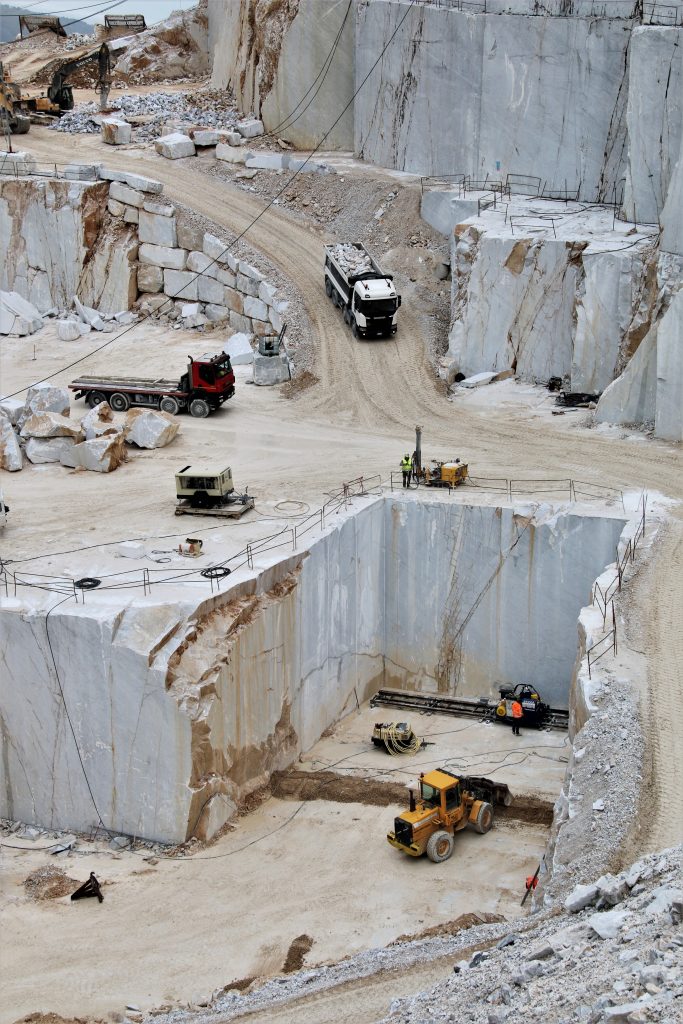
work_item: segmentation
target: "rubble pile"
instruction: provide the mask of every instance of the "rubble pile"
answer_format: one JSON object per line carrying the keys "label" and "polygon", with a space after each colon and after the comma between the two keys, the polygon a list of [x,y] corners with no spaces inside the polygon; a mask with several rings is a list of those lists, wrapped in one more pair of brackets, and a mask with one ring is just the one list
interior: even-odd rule
{"label": "rubble pile", "polygon": [[161,81],[193,81],[209,74],[208,37],[208,19],[205,5],[200,5],[187,11],[176,11],[166,20],[137,35],[125,38],[131,40],[116,65],[116,76],[132,84],[147,83]]}
{"label": "rubble pile", "polygon": [[346,275],[352,276],[373,271],[372,263],[368,255],[350,243],[339,243],[331,247],[335,259],[338,263]]}
{"label": "rubble pile", "polygon": [[103,118],[117,118],[129,122],[133,129],[133,142],[151,141],[171,130],[199,128],[213,128],[228,131],[234,129],[238,119],[237,111],[225,93],[212,92],[174,93],[160,91],[139,96],[126,94],[111,100],[112,109],[102,114],[96,102],[80,104],[72,111],[66,113],[49,127],[53,130],[73,134],[95,134],[99,132]]}

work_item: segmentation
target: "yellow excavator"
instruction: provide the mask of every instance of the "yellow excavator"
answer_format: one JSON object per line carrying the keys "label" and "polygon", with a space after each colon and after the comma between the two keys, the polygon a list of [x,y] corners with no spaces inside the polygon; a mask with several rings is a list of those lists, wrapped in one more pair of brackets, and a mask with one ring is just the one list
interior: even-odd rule
{"label": "yellow excavator", "polygon": [[0,134],[12,133],[17,135],[28,133],[30,126],[29,114],[21,110],[21,99],[19,87],[11,79],[9,70],[0,61]]}
{"label": "yellow excavator", "polygon": [[29,131],[31,113],[41,113],[57,117],[74,107],[73,89],[67,78],[94,61],[98,66],[98,79],[97,86],[100,96],[100,109],[106,109],[112,79],[110,50],[105,42],[100,47],[66,61],[60,62],[53,72],[52,78],[47,90],[37,93],[21,92],[18,84],[12,81],[9,68],[0,66],[0,129],[8,127],[11,134],[23,134]]}

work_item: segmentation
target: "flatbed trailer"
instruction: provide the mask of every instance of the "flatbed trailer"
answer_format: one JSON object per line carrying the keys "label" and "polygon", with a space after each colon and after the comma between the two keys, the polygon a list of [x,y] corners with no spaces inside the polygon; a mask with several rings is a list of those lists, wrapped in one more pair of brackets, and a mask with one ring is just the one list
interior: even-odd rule
{"label": "flatbed trailer", "polygon": [[194,417],[206,417],[235,394],[235,379],[229,356],[223,352],[215,355],[208,354],[197,359],[190,357],[187,370],[179,379],[137,377],[85,375],[77,378],[68,385],[76,394],[77,399],[83,398],[91,408],[106,400],[115,412],[124,412],[132,406],[154,408],[173,415],[185,409]]}

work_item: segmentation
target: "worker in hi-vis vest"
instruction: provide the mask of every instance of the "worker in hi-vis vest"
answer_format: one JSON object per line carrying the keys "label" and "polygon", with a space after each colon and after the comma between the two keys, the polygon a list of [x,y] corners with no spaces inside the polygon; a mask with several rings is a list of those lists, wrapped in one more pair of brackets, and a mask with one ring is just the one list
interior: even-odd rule
{"label": "worker in hi-vis vest", "polygon": [[405,488],[409,487],[412,469],[412,460],[409,454],[406,453],[401,461],[401,468],[403,479],[403,487]]}
{"label": "worker in hi-vis vest", "polygon": [[522,706],[518,700],[513,700],[511,708],[512,720],[512,733],[515,735],[520,735],[520,726],[523,715],[523,711]]}

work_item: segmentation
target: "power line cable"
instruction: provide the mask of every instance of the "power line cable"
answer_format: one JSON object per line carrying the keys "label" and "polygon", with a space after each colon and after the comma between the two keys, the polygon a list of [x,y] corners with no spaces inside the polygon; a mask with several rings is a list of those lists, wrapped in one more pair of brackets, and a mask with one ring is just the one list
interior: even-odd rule
{"label": "power line cable", "polygon": [[[206,274],[209,269],[223,258],[270,209],[280,197],[303,172],[305,168],[318,151],[353,103],[361,90],[383,58],[386,51],[404,23],[418,0],[410,0],[410,4],[387,40],[378,56],[338,116],[313,149],[275,195],[269,200],[265,206],[219,255],[213,258],[202,271],[196,273],[181,291],[186,290],[190,285]],[[152,316],[151,312],[140,320],[126,328],[90,353],[73,361],[50,374],[12,393],[2,396],[2,400],[24,393],[30,388],[47,381],[97,354],[135,329]],[[174,301],[170,297],[159,309]]]}
{"label": "power line cable", "polygon": [[69,725],[82,771],[91,800],[100,825],[105,827],[96,802],[93,790],[88,777],[73,723],[69,711],[59,674],[49,631],[49,616],[59,606],[72,598],[68,596],[51,607],[46,614],[45,621],[46,634],[51,657],[54,667],[55,676],[60,692],[62,702]]}
{"label": "power line cable", "polygon": [[[325,81],[330,70],[352,6],[353,0],[349,0],[349,3],[344,18],[330,49],[318,74],[307,91],[286,117],[266,133],[266,137],[275,137],[284,130],[289,129],[302,116],[317,96]],[[296,114],[297,110],[305,101],[315,87],[315,91],[307,104]],[[322,78],[317,88],[315,86],[322,74]]]}

